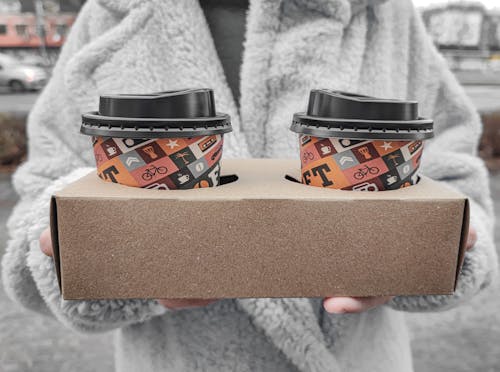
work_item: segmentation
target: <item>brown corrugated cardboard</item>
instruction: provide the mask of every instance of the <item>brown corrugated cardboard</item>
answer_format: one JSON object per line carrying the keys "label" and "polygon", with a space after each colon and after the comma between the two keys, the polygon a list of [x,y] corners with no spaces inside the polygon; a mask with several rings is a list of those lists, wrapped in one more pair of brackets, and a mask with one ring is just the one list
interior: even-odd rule
{"label": "brown corrugated cardboard", "polygon": [[468,230],[468,202],[464,196],[444,185],[425,178],[416,186],[394,191],[376,192],[355,192],[311,187],[285,179],[285,175],[296,175],[301,166],[297,161],[252,159],[248,160],[227,160],[222,163],[223,175],[237,174],[237,181],[215,188],[170,191],[141,189],[103,182],[94,174],[90,174],[57,193],[52,200],[51,219],[55,256],[62,292],[65,299],[136,298],[222,298],[245,297],[319,297],[335,295],[358,296],[387,295],[447,294],[453,293]]}

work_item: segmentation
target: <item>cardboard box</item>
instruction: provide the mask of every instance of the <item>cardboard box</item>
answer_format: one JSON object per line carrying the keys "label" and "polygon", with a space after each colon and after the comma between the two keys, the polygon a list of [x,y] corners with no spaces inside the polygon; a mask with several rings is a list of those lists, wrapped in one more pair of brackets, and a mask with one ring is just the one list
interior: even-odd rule
{"label": "cardboard box", "polygon": [[[238,180],[216,188],[171,191],[141,189],[103,182],[94,174],[90,174],[57,193],[52,199],[51,220],[56,265],[63,297],[69,299],[138,298],[224,298],[247,297],[320,297],[334,295],[359,296],[388,295],[451,294],[454,290],[468,231],[468,202],[465,197],[444,185],[425,178],[416,186],[394,191],[376,192],[357,192],[309,187],[285,178],[286,174],[298,175],[300,163],[289,160],[252,159],[248,160],[225,160],[222,165],[224,175],[238,175]],[[235,178],[225,176],[225,183]]]}

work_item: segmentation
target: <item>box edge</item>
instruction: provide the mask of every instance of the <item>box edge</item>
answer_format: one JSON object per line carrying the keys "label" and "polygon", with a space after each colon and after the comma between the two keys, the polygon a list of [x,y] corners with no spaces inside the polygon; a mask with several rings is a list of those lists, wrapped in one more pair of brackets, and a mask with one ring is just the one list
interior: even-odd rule
{"label": "box edge", "polygon": [[62,283],[61,268],[60,264],[61,262],[60,257],[58,233],[57,207],[57,199],[55,195],[52,195],[50,205],[50,226],[52,242],[53,250],[53,259],[60,292],[62,295]]}
{"label": "box edge", "polygon": [[469,199],[465,197],[464,204],[464,209],[462,223],[462,227],[460,243],[458,252],[457,261],[456,271],[455,275],[454,292],[457,286],[458,280],[465,256],[467,242],[468,238],[470,218],[470,210]]}

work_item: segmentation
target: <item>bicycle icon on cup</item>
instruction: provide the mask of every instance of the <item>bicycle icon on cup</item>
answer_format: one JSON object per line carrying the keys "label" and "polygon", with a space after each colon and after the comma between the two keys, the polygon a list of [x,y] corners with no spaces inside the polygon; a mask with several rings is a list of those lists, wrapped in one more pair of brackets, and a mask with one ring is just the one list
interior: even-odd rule
{"label": "bicycle icon on cup", "polygon": [[154,176],[158,173],[159,174],[166,174],[167,172],[167,168],[163,166],[157,167],[153,165],[153,166],[150,167],[146,169],[146,171],[142,174],[142,178],[146,181],[148,181],[152,180]]}
{"label": "bicycle icon on cup", "polygon": [[367,165],[366,164],[364,168],[359,168],[358,171],[353,174],[353,177],[358,180],[361,180],[365,178],[368,174],[375,175],[379,174],[380,170],[378,167],[371,167]]}

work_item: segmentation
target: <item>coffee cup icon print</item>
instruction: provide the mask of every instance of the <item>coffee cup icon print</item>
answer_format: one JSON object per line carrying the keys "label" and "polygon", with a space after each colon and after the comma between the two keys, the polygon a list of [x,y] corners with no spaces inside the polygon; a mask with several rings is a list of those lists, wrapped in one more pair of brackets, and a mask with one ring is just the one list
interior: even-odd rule
{"label": "coffee cup icon print", "polygon": [[353,187],[352,190],[355,191],[379,191],[379,190],[376,184],[372,183],[364,182],[366,183],[363,183]]}
{"label": "coffee cup icon print", "polygon": [[330,146],[325,145],[321,147],[321,151],[323,155],[327,155],[331,153],[332,151],[332,147]]}
{"label": "coffee cup icon print", "polygon": [[190,180],[190,179],[189,175],[185,174],[183,175],[179,177],[178,176],[178,181],[180,184],[184,184]]}
{"label": "coffee cup icon print", "polygon": [[109,156],[112,156],[117,154],[117,150],[116,147],[110,146],[106,148],[106,152],[107,152]]}
{"label": "coffee cup icon print", "polygon": [[386,181],[388,185],[391,185],[397,182],[397,177],[393,175],[389,175],[389,177],[388,175]]}

